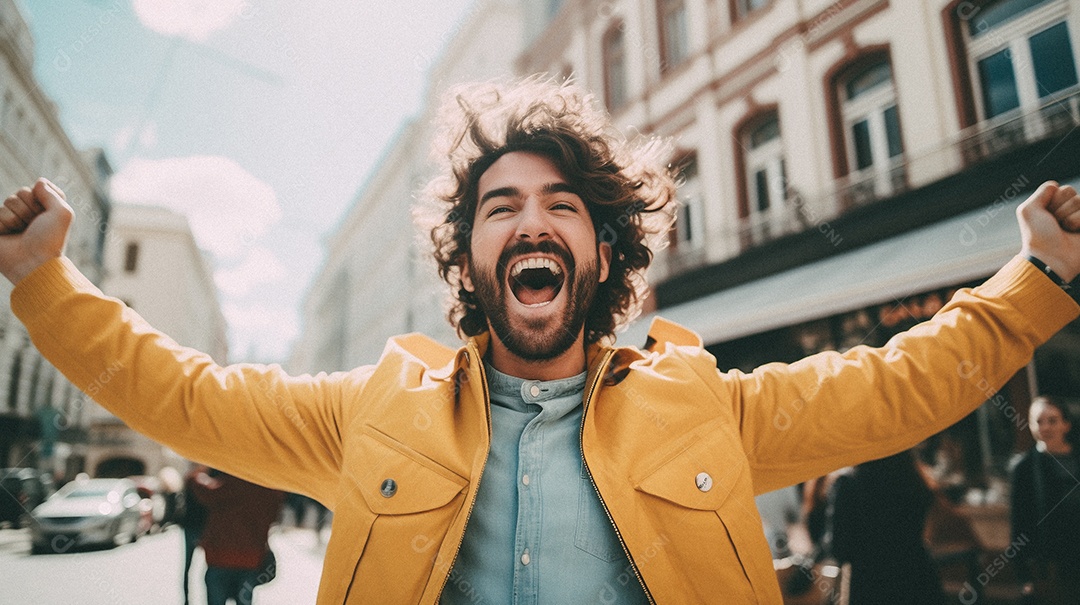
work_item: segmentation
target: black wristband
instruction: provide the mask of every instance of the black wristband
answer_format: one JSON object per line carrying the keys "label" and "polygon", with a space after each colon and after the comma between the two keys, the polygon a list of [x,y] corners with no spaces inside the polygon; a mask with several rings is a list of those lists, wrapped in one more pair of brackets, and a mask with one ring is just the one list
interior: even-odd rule
{"label": "black wristband", "polygon": [[1071,290],[1071,284],[1051,269],[1046,263],[1034,256],[1028,254],[1027,260],[1037,268],[1041,272],[1051,279],[1055,283],[1067,292]]}

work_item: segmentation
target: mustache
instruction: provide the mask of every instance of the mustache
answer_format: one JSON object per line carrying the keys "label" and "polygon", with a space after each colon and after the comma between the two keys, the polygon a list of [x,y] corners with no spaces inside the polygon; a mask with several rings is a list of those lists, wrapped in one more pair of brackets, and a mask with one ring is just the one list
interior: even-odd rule
{"label": "mustache", "polygon": [[553,255],[559,258],[567,273],[567,279],[573,276],[575,267],[573,256],[562,246],[551,240],[544,240],[536,242],[521,240],[513,244],[501,253],[496,266],[497,277],[500,282],[505,282],[511,259],[515,257],[533,253],[544,253]]}

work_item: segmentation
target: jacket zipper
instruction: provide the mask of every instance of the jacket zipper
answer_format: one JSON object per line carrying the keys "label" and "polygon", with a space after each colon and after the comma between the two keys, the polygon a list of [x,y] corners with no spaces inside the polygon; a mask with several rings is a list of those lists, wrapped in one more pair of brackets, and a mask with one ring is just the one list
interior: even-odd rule
{"label": "jacket zipper", "polygon": [[599,385],[609,363],[615,352],[614,350],[609,350],[601,362],[595,378],[584,399],[582,419],[579,438],[579,445],[583,462],[590,482],[594,488],[603,509],[615,531],[618,540],[650,604],[655,605],[655,602],[637,566],[629,549],[623,539],[621,533],[593,479],[592,474],[585,456],[583,443],[585,419],[592,399]]}
{"label": "jacket zipper", "polygon": [[[474,346],[470,343],[469,348],[470,356],[477,360],[481,381],[484,400],[484,406],[487,423],[489,443],[488,456],[490,452],[490,444],[492,432],[491,421],[490,398],[483,362]],[[448,581],[463,542],[465,532],[463,528],[446,573],[439,588],[438,593],[440,599]],[[464,525],[466,529],[477,499],[474,495],[470,502]],[[486,466],[487,457],[486,455],[475,483],[478,494],[479,484]]]}

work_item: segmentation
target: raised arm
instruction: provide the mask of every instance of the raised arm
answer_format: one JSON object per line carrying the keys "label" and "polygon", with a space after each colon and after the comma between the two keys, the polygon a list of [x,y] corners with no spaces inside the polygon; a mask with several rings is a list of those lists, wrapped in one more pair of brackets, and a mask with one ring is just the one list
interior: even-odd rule
{"label": "raised arm", "polygon": [[971,290],[961,290],[933,319],[893,338],[883,348],[857,347],[843,353],[825,352],[791,364],[768,364],[747,375],[736,372],[721,376],[722,399],[733,402],[758,492],[796,483],[838,468],[896,453],[955,423],[988,399],[1016,372],[1030,361],[1034,349],[1079,315],[1080,309],[1064,290],[1026,258],[1034,255],[1064,280],[1074,280],[1080,269],[1080,199],[1072,188],[1046,183],[1018,209],[1023,241],[1022,252],[986,283]]}
{"label": "raised arm", "polygon": [[154,329],[120,301],[106,297],[62,255],[73,215],[61,191],[43,178],[32,189],[24,188],[6,200],[0,212],[0,272],[17,285],[12,295],[12,310],[26,326],[37,350],[79,388],[135,429],[189,457],[262,485],[310,495],[333,507],[341,460],[340,433],[345,421],[344,402],[355,400],[367,377],[366,370],[312,377],[289,377],[279,367],[241,364],[222,368],[206,355],[180,345]]}

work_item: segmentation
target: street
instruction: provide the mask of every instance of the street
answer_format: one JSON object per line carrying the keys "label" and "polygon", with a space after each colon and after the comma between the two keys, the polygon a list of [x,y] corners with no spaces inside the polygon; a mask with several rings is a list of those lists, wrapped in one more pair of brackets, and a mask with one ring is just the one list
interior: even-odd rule
{"label": "street", "polygon": [[[98,550],[52,555],[31,555],[28,530],[0,529],[0,603],[14,605],[53,605],[60,604],[113,605],[176,604],[182,602],[180,579],[183,560],[183,537],[178,528],[173,527],[161,533],[142,537],[135,543],[108,550]],[[315,603],[324,548],[316,544],[314,533],[309,529],[274,528],[269,540],[279,563],[276,580],[255,590],[255,602],[259,605],[302,605]],[[205,565],[200,548],[196,552],[191,573],[192,604],[205,604],[205,587],[202,581]]]}

